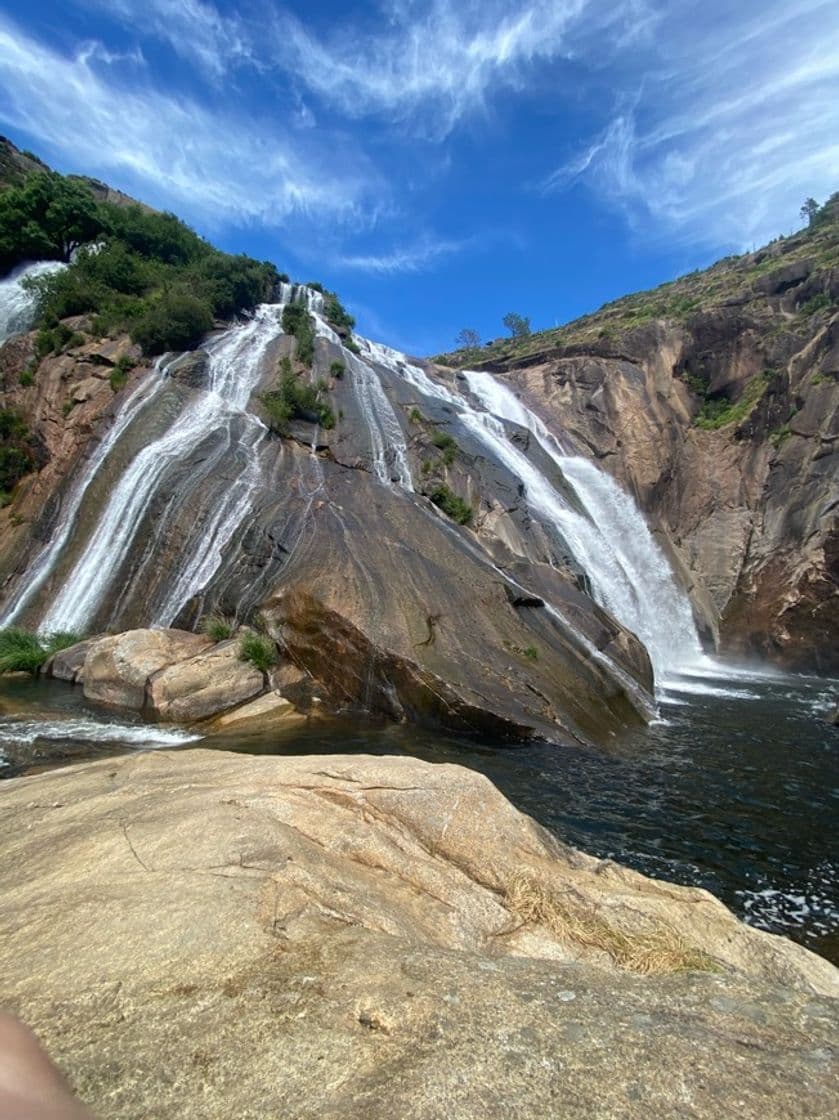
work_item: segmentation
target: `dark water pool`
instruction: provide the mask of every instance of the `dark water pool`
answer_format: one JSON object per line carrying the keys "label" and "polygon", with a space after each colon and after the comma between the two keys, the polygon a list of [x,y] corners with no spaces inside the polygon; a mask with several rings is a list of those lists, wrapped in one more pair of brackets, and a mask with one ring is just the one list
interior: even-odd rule
{"label": "dark water pool", "polygon": [[[839,798],[836,764],[839,733],[825,718],[839,696],[838,683],[802,677],[714,679],[685,676],[664,693],[660,721],[603,751],[536,744],[511,748],[464,741],[412,729],[348,720],[275,736],[232,736],[213,744],[249,753],[344,753],[410,754],[427,760],[459,762],[485,772],[514,803],[569,842],[598,856],[608,856],[653,876],[708,888],[751,924],[792,937],[839,964],[839,844],[836,827]],[[17,679],[0,682],[0,776],[149,747],[159,730],[85,705],[79,690],[61,684]],[[164,747],[189,746],[187,735],[169,731]]]}

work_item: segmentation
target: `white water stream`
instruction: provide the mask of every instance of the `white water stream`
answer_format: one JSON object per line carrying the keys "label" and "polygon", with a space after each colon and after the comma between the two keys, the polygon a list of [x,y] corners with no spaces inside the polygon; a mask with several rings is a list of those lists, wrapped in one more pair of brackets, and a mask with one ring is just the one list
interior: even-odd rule
{"label": "white water stream", "polygon": [[0,344],[14,335],[29,330],[32,324],[35,306],[32,294],[26,290],[21,281],[30,279],[60,271],[66,267],[64,263],[56,261],[39,261],[20,265],[0,282]]}
{"label": "white water stream", "polygon": [[[678,586],[667,559],[655,541],[638,507],[610,476],[579,456],[568,455],[541,420],[506,387],[487,372],[467,371],[463,375],[478,409],[463,394],[437,383],[401,353],[368,341],[363,347],[372,360],[392,370],[428,398],[441,401],[453,408],[462,425],[523,483],[529,508],[548,526],[555,528],[590,579],[595,599],[646,644],[658,682],[677,669],[703,662],[702,650],[688,597]],[[580,508],[576,508],[508,436],[505,423],[528,430],[578,496]]]}
{"label": "white water stream", "polygon": [[[247,325],[229,330],[209,344],[208,388],[190,401],[169,429],[140,451],[117,482],[85,548],[42,619],[42,631],[82,631],[89,624],[111,586],[132,545],[148,503],[170,468],[190,455],[208,435],[240,418],[261,373],[261,361],[268,345],[281,331],[276,305],[261,305]],[[247,511],[246,500],[259,480],[249,468],[245,477],[237,480],[215,519],[215,544],[205,539],[183,550],[185,565],[174,585],[186,598],[175,604],[173,594],[168,595],[160,617],[153,620],[158,626],[170,622],[189,595],[200,589],[199,580],[214,575],[216,561],[221,562],[221,551]],[[247,453],[252,455],[265,430],[255,417],[248,417],[241,438],[251,443]]]}

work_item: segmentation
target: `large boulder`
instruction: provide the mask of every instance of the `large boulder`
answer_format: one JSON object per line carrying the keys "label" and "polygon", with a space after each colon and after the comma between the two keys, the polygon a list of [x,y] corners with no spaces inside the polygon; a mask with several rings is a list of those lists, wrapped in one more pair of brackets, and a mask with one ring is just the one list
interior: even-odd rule
{"label": "large boulder", "polygon": [[147,685],[150,677],[171,664],[194,656],[208,649],[212,644],[207,637],[178,630],[153,630],[141,629],[101,638],[92,643],[86,654],[81,674],[84,682],[84,694],[86,698],[117,706],[140,710],[145,706]]}
{"label": "large boulder", "polygon": [[484,776],[402,757],[248,757],[198,750],[149,753],[6,782],[0,875],[0,1001],[33,1025],[94,1111],[113,1120],[158,1116],[247,1120],[265,1116],[388,1119],[595,1117],[826,1117],[835,1115],[839,1100],[832,1068],[839,976],[833,966],[787,941],[747,928],[706,892],[656,882],[567,848],[510,805]]}
{"label": "large boulder", "polygon": [[96,639],[85,639],[59,651],[46,662],[43,668],[43,674],[54,679],[62,680],[71,683],[80,683],[83,679],[83,669],[87,655]]}
{"label": "large boulder", "polygon": [[252,699],[265,689],[265,674],[240,658],[238,638],[220,643],[186,660],[179,661],[161,670],[150,679],[147,694],[149,708],[162,720],[189,721],[208,718]]}

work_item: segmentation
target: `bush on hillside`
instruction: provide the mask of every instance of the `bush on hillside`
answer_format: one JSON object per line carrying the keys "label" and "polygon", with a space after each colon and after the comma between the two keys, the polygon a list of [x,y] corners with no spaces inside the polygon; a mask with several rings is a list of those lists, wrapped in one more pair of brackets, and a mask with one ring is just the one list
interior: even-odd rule
{"label": "bush on hillside", "polygon": [[213,325],[212,309],[205,302],[182,289],[171,289],[161,294],[156,302],[150,304],[139,318],[131,327],[131,337],[147,355],[154,355],[169,351],[187,350],[196,346]]}
{"label": "bush on hillside", "polygon": [[282,317],[282,328],[285,333],[293,336],[296,340],[296,357],[304,365],[311,367],[314,357],[315,330],[312,317],[306,308],[299,304],[294,303],[284,306]]}
{"label": "bush on hillside", "polygon": [[25,422],[15,410],[0,409],[0,494],[8,495],[22,477],[33,470],[36,465],[36,459],[31,434]]}

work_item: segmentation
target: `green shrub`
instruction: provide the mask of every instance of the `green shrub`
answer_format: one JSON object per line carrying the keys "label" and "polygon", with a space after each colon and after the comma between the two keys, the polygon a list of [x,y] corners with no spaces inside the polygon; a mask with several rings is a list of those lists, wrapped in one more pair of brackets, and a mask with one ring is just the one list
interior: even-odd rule
{"label": "green shrub", "polygon": [[219,614],[210,614],[201,619],[200,627],[201,631],[214,641],[219,642],[229,639],[232,635],[234,631],[234,623],[229,619]]}
{"label": "green shrub", "polygon": [[0,491],[9,494],[22,477],[32,471],[36,465],[35,452],[30,431],[21,416],[13,410],[0,409]]}
{"label": "green shrub", "polygon": [[172,289],[161,294],[159,298],[147,308],[142,316],[131,327],[131,339],[140,345],[146,355],[155,355],[171,350],[186,350],[195,346],[213,326],[213,316],[210,305],[182,289]]}
{"label": "green shrub", "polygon": [[19,672],[29,672],[35,674],[48,656],[37,635],[16,627],[11,627],[0,631],[0,673]]}
{"label": "green shrub", "polygon": [[832,305],[833,301],[831,297],[828,293],[818,293],[806,301],[798,310],[799,314],[803,316],[808,317],[820,311],[828,308]]}
{"label": "green shrub", "polygon": [[447,466],[451,466],[454,461],[458,447],[456,441],[447,433],[439,431],[435,431],[432,435],[432,442],[434,446],[443,451],[443,461]]}
{"label": "green shrub", "polygon": [[285,333],[293,336],[296,340],[296,357],[304,366],[311,367],[314,357],[315,332],[313,318],[304,306],[294,303],[284,306],[282,317],[282,328]]}
{"label": "green shrub", "polygon": [[239,656],[241,660],[249,662],[262,672],[266,672],[277,662],[277,650],[274,642],[268,637],[258,634],[246,634],[241,640],[239,650]]}
{"label": "green shrub", "polygon": [[328,322],[339,332],[349,332],[355,327],[355,319],[347,312],[334,292],[326,292],[324,303],[324,315]]}
{"label": "green shrub", "polygon": [[109,378],[109,383],[113,392],[117,392],[123,388],[127,382],[129,373],[137,365],[129,355],[125,354],[119,357],[115,362]]}
{"label": "green shrub", "polygon": [[56,632],[43,637],[15,626],[0,631],[0,673],[17,672],[29,672],[35,674],[44,662],[55,653],[77,643],[80,639],[77,634],[66,632]]}
{"label": "green shrub", "polygon": [[432,502],[451,518],[461,524],[467,524],[471,521],[473,512],[471,506],[457,495],[445,484],[439,484],[429,495]]}
{"label": "green shrub", "polygon": [[346,370],[344,363],[340,360],[333,360],[330,366],[330,371],[332,376],[337,379],[342,379]]}
{"label": "green shrub", "polygon": [[763,394],[773,371],[769,371],[752,379],[745,388],[739,401],[731,402],[726,397],[705,399],[696,420],[696,426],[702,430],[709,431],[716,430],[734,423],[738,423],[746,417]]}
{"label": "green shrub", "polygon": [[342,343],[345,349],[356,355],[360,355],[361,351],[356,342],[350,337],[346,338]]}
{"label": "green shrub", "polygon": [[28,364],[21,372],[19,376],[19,383],[21,387],[28,388],[35,384],[35,371],[32,365]]}
{"label": "green shrub", "polygon": [[418,407],[413,407],[409,414],[409,419],[411,423],[422,423],[424,420],[423,414],[421,412]]}
{"label": "green shrub", "polygon": [[536,647],[531,645],[525,648],[523,652],[525,657],[532,661],[537,661],[539,657],[538,651]]}
{"label": "green shrub", "polygon": [[82,635],[74,632],[61,631],[49,632],[47,636],[41,640],[45,645],[48,658],[63,649],[69,648],[82,640]]}
{"label": "green shrub", "polygon": [[289,420],[299,419],[318,424],[327,430],[335,427],[335,417],[331,407],[320,397],[325,387],[320,383],[316,385],[306,384],[287,367],[284,360],[283,365],[284,370],[278,389],[263,393],[259,398],[267,414],[270,428],[281,435],[287,435]]}

